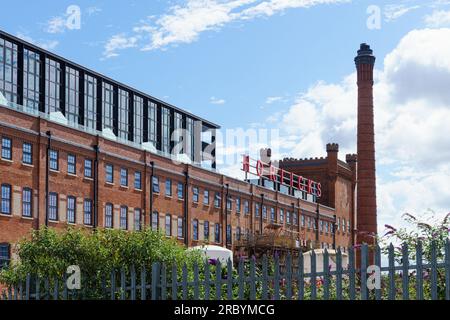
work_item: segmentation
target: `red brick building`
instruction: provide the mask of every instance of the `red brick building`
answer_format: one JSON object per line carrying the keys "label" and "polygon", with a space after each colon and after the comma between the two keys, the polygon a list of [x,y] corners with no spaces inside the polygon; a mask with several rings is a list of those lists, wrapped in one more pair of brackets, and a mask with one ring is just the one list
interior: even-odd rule
{"label": "red brick building", "polygon": [[[334,144],[327,145],[327,159],[299,160],[286,159],[282,161],[282,167],[322,183],[323,195],[319,199],[307,195],[302,197],[278,189],[234,179],[218,173],[215,169],[215,131],[219,126],[36,47],[0,31],[0,56],[3,70],[10,70],[0,75],[0,92],[6,99],[0,98],[0,132],[1,146],[0,169],[1,198],[0,215],[0,261],[9,261],[14,252],[13,244],[33,230],[46,226],[59,229],[75,226],[87,228],[112,228],[134,231],[150,227],[178,240],[188,246],[210,243],[234,248],[244,239],[271,228],[289,233],[299,249],[313,246],[330,247],[335,246],[346,247],[353,243],[355,208],[356,156],[347,156],[347,163],[337,160],[338,145]],[[182,163],[176,161],[169,151],[174,148],[173,133],[182,128],[188,135],[182,139],[183,153],[189,160]],[[34,89],[26,85],[29,78],[34,78]],[[203,138],[203,132],[210,132],[210,138]]]}

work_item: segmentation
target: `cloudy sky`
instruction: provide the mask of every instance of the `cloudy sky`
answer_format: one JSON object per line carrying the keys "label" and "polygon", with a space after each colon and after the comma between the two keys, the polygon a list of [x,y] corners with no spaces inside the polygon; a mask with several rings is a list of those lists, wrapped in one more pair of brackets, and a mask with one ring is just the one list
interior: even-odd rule
{"label": "cloudy sky", "polygon": [[[376,69],[375,100],[378,203],[380,232],[385,224],[399,225],[402,212],[418,214],[431,209],[441,216],[450,211],[450,0],[367,1],[363,0],[248,0],[98,1],[57,1],[43,0],[38,2],[11,1],[2,5],[2,12],[20,12],[20,19],[14,14],[1,15],[0,28],[91,68],[222,125],[222,129],[279,129],[269,142],[262,140],[251,146],[251,153],[268,143],[275,149],[277,157],[309,157],[324,156],[326,143],[335,142],[341,145],[340,157],[356,152],[356,79],[353,59],[361,42],[369,43],[377,56]],[[247,146],[234,146],[225,141],[221,151],[226,155],[241,154]],[[225,161],[219,168],[230,175],[238,175],[238,165]],[[73,14],[78,6],[82,12],[79,27]]]}

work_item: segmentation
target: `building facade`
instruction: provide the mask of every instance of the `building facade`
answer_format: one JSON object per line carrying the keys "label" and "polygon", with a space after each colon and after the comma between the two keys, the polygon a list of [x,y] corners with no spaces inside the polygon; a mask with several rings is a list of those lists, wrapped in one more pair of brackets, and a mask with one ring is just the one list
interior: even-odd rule
{"label": "building facade", "polygon": [[[0,37],[0,91],[4,97],[0,103],[0,132],[1,146],[0,169],[1,200],[0,213],[0,262],[8,262],[14,255],[13,246],[17,241],[44,226],[61,229],[71,226],[90,229],[107,228],[136,231],[149,227],[190,246],[208,243],[235,249],[241,241],[275,227],[290,234],[299,248],[316,247],[346,247],[352,244],[354,208],[355,159],[351,155],[346,164],[337,160],[337,145],[327,145],[328,156],[325,167],[318,166],[320,173],[311,172],[311,179],[321,180],[325,176],[323,198],[302,197],[279,189],[228,177],[215,171],[215,132],[219,127],[214,124],[54,55],[1,32]],[[171,152],[180,137],[175,134],[177,128],[185,128],[189,135],[182,139],[183,152],[189,160],[180,162]],[[286,168],[298,170],[289,166],[289,161],[282,161]],[[206,149],[213,150],[205,155]]]}

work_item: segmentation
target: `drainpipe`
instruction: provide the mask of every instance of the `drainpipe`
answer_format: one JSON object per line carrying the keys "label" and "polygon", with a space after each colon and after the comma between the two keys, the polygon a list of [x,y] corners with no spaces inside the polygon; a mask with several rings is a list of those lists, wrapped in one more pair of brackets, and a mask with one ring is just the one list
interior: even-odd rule
{"label": "drainpipe", "polygon": [[316,213],[316,224],[315,222],[316,228],[315,238],[316,244],[315,242],[316,249],[319,242],[319,224],[320,214],[319,207],[319,203],[317,200]]}
{"label": "drainpipe", "polygon": [[333,225],[333,249],[336,250],[336,223],[337,219],[336,215],[337,214],[333,215],[333,220],[334,218]]}
{"label": "drainpipe", "polygon": [[46,211],[45,222],[45,226],[48,227],[49,219],[49,169],[50,171],[49,164],[49,155],[51,147],[51,142],[52,142],[51,138],[52,136],[51,131],[47,131],[46,134],[48,138],[47,148],[46,165],[46,185],[45,189],[46,197]]}
{"label": "drainpipe", "polygon": [[189,217],[188,213],[189,193],[189,174],[188,169],[184,172],[185,176],[184,197],[184,232],[185,230],[184,238],[185,246],[188,247],[189,245]]}
{"label": "drainpipe", "polygon": [[147,193],[147,182],[146,184],[147,178],[147,152],[148,151],[144,150],[144,167],[143,186],[143,206],[142,221],[142,225],[141,229],[145,229],[146,225],[147,205],[146,197]]}
{"label": "drainpipe", "polygon": [[[225,204],[225,247],[229,246],[228,245],[228,236],[227,238],[228,231],[227,233],[228,227],[228,210],[229,192],[229,184],[227,183],[225,184],[226,188],[226,192],[225,199],[226,197]],[[231,233],[230,236],[232,236]],[[230,241],[231,243],[231,238]]]}
{"label": "drainpipe", "polygon": [[[153,185],[154,169],[154,165],[155,167],[154,161],[151,161],[150,164],[151,168],[150,183],[150,217],[154,216],[153,215]],[[159,221],[158,221],[157,225],[159,226]],[[159,217],[157,218],[159,219]]]}
{"label": "drainpipe", "polygon": [[98,224],[98,209],[99,207],[98,203],[99,183],[99,157],[100,149],[99,145],[95,145],[94,148],[96,154],[95,158],[94,169],[94,217],[93,226],[94,230],[97,228]]}
{"label": "drainpipe", "polygon": [[260,215],[260,235],[264,234],[263,233],[263,215],[264,199],[264,194],[261,194],[261,206],[260,210],[261,208]]}

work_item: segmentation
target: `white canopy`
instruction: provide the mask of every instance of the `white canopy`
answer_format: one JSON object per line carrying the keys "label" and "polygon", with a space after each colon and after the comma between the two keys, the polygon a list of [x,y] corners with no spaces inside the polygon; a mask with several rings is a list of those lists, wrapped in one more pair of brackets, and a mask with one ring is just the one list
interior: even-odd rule
{"label": "white canopy", "polygon": [[[313,249],[316,257],[316,272],[323,272],[324,249]],[[327,249],[329,259],[328,262],[328,266],[331,272],[336,270],[336,250],[331,249]],[[304,253],[303,252],[304,270],[305,273],[311,273],[311,256],[312,250],[311,250]],[[348,257],[347,253],[342,252],[341,257],[342,267],[347,267],[348,263]]]}
{"label": "white canopy", "polygon": [[205,254],[206,258],[211,259],[219,260],[222,264],[226,264],[230,259],[233,264],[233,252],[230,250],[226,248],[214,245],[206,245],[202,246],[198,246],[190,248],[189,250],[199,250],[203,252]]}

